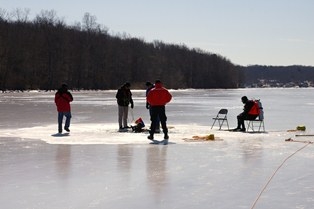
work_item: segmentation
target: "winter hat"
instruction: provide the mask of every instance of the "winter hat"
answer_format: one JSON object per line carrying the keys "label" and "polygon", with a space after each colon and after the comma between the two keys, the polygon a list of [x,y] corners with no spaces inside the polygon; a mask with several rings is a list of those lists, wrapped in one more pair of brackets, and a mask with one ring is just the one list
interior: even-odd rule
{"label": "winter hat", "polygon": [[151,82],[147,81],[145,85],[147,86],[151,86],[153,84]]}
{"label": "winter hat", "polygon": [[244,95],[241,99],[243,103],[246,103],[248,100],[249,99],[245,96]]}
{"label": "winter hat", "polygon": [[127,82],[123,85],[126,87],[130,87],[132,85],[128,82]]}

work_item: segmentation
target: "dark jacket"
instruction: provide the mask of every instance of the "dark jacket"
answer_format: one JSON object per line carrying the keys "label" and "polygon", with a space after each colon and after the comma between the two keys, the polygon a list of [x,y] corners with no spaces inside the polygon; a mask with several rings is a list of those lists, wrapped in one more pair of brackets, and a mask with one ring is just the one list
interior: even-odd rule
{"label": "dark jacket", "polygon": [[[153,85],[151,86],[150,87],[146,89],[146,97],[147,99],[147,96],[150,90],[154,88],[156,86]],[[148,102],[147,101],[146,99],[146,108],[149,109],[150,106]]]}
{"label": "dark jacket", "polygon": [[119,88],[116,94],[117,104],[121,106],[128,106],[130,103],[132,107],[133,105],[133,103],[132,94],[130,90],[131,89],[129,89],[124,86],[120,87],[122,88]]}

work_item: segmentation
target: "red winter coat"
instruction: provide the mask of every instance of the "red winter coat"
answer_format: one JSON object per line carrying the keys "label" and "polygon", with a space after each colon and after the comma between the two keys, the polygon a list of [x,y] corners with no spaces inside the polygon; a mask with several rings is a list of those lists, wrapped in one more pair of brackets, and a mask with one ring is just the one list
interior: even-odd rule
{"label": "red winter coat", "polygon": [[55,103],[57,107],[57,111],[60,112],[69,112],[71,111],[70,102],[74,101],[73,100],[73,98],[70,92],[57,92],[55,95]]}
{"label": "red winter coat", "polygon": [[172,96],[166,88],[162,87],[162,84],[160,83],[156,83],[154,88],[149,91],[147,97],[147,101],[150,105],[151,106],[163,106],[167,104],[167,103],[171,101],[172,97]]}

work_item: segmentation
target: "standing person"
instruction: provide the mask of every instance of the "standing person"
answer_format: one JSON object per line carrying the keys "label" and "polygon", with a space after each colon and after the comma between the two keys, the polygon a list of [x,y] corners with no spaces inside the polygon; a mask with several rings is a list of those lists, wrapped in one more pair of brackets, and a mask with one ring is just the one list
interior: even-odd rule
{"label": "standing person", "polygon": [[119,88],[116,94],[116,96],[118,107],[118,115],[119,131],[123,131],[127,129],[128,128],[127,124],[128,112],[128,107],[130,103],[131,105],[132,110],[134,107],[133,99],[132,98],[132,94],[130,90],[130,86],[131,86],[129,82],[126,82]]}
{"label": "standing person", "polygon": [[[153,87],[154,89],[154,85],[151,82],[147,81],[146,84],[146,99],[149,92]],[[159,117],[157,117],[156,126],[155,133],[160,133],[160,121]],[[149,111],[150,116],[151,118],[152,113],[149,103],[146,100],[146,107]]]}
{"label": "standing person", "polygon": [[68,91],[68,87],[67,84],[62,84],[61,88],[59,88],[55,95],[55,103],[57,107],[58,115],[58,133],[62,133],[62,128],[63,116],[67,117],[66,118],[64,129],[65,130],[68,132],[70,132],[69,126],[70,128],[71,113],[71,109],[70,102],[74,101],[73,100],[73,97],[71,93]]}
{"label": "standing person", "polygon": [[240,113],[237,117],[237,124],[238,122],[237,128],[233,129],[233,131],[238,131],[245,132],[246,130],[244,120],[252,120],[256,119],[259,114],[259,108],[257,107],[255,107],[255,102],[251,100],[248,100],[247,96],[243,96],[241,99],[242,103],[244,104],[244,108],[242,113]]}
{"label": "standing person", "polygon": [[147,102],[149,103],[151,110],[151,125],[150,134],[147,139],[153,140],[154,139],[154,135],[156,128],[157,124],[157,118],[159,117],[163,131],[164,135],[164,145],[168,144],[168,140],[169,138],[168,133],[168,129],[166,123],[167,119],[165,111],[165,105],[171,101],[172,97],[172,96],[167,89],[163,87],[161,82],[160,80],[156,80],[155,85],[155,87],[151,89],[148,93],[147,98]]}

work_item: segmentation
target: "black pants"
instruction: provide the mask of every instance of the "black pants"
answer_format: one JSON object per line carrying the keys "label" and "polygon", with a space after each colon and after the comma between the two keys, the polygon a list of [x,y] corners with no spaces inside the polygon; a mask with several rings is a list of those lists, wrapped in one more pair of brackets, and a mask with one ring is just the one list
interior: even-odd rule
{"label": "black pants", "polygon": [[163,131],[163,132],[166,136],[168,134],[168,130],[166,124],[167,118],[165,112],[165,106],[151,106],[151,126],[150,135],[154,135],[157,126],[158,118],[159,118]]}
{"label": "black pants", "polygon": [[244,120],[252,120],[256,119],[258,115],[253,115],[241,113],[241,115],[240,113],[237,117],[238,123],[237,128],[241,129],[240,128],[242,127],[242,129],[245,129],[245,125]]}

